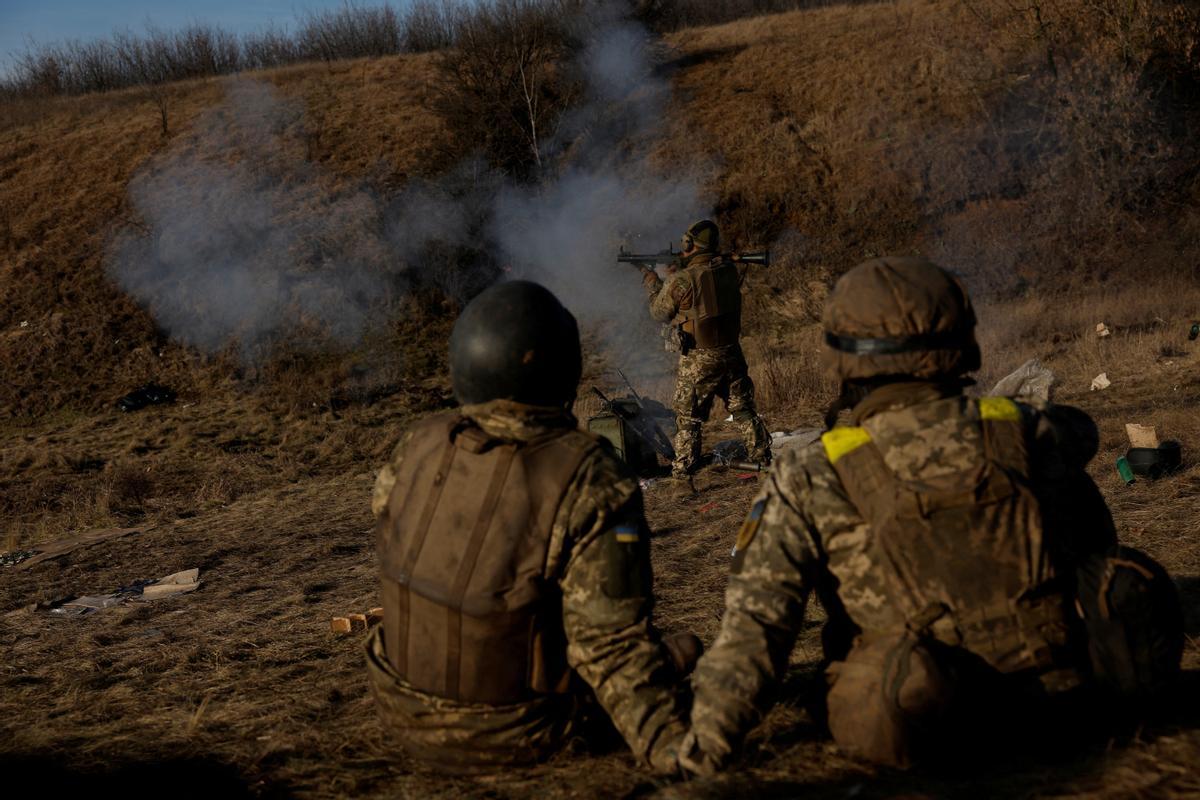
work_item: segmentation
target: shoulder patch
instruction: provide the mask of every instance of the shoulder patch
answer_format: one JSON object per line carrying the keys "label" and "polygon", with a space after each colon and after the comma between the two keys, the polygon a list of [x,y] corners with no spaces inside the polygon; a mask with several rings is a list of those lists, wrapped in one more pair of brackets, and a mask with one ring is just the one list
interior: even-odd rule
{"label": "shoulder patch", "polygon": [[981,420],[994,421],[1019,422],[1021,418],[1021,412],[1019,407],[1012,399],[1004,397],[986,397],[980,399],[978,403]]}
{"label": "shoulder patch", "polygon": [[857,427],[836,427],[821,435],[821,440],[830,463],[835,463],[844,456],[872,440],[865,428]]}
{"label": "shoulder patch", "polygon": [[741,568],[745,552],[753,541],[761,524],[763,514],[767,500],[763,498],[756,501],[745,518],[740,529],[731,554],[733,561],[732,571],[736,574]]}

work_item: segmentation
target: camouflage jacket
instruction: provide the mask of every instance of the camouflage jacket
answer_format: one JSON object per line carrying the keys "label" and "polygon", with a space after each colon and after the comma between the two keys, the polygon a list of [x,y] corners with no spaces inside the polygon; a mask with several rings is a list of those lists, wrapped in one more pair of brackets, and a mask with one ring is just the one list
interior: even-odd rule
{"label": "camouflage jacket", "polygon": [[[699,663],[693,681],[695,695],[690,732],[681,761],[686,769],[705,774],[725,764],[764,710],[768,696],[785,671],[811,595],[815,590],[827,608],[838,608],[838,582],[869,588],[873,565],[864,553],[868,527],[848,498],[820,440],[804,449],[784,452],[778,458],[741,532],[725,599],[726,608],[719,637]],[[1115,543],[1115,531],[1106,504],[1083,468],[1097,450],[1095,425],[1080,411],[1041,403],[1027,406],[1032,481],[1041,502],[1045,528],[1056,532],[1053,548],[1060,559],[1075,559]],[[853,410],[852,423],[877,430],[885,426],[896,447],[883,453],[884,460],[926,464],[949,463],[978,430],[970,421],[969,400],[956,390],[925,383],[893,384],[874,391]]]}
{"label": "camouflage jacket", "polygon": [[[651,619],[652,601],[648,532],[637,479],[608,451],[601,448],[586,458],[570,484],[554,518],[545,577],[560,588],[569,666],[588,686],[638,759],[661,771],[675,770],[677,746],[685,731],[686,683],[678,679]],[[460,704],[415,690],[390,668],[376,641],[370,643],[368,656],[375,692],[385,717],[404,738],[427,750],[486,747],[493,750],[545,754],[556,748],[570,731],[574,705],[558,694],[504,707]],[[575,417],[559,410],[534,408],[505,400],[461,409],[491,436],[526,442],[557,428],[576,428]],[[379,473],[372,497],[372,510],[377,516],[387,503],[408,438],[404,438]],[[617,528],[624,541],[632,534],[639,538],[638,548],[616,547]]]}
{"label": "camouflage jacket", "polygon": [[648,275],[645,283],[650,300],[650,312],[653,319],[659,322],[679,324],[681,312],[691,309],[694,301],[692,296],[693,292],[691,280],[686,271],[689,267],[712,260],[714,256],[709,251],[692,256],[678,267],[669,272],[665,281],[661,279],[654,272]]}

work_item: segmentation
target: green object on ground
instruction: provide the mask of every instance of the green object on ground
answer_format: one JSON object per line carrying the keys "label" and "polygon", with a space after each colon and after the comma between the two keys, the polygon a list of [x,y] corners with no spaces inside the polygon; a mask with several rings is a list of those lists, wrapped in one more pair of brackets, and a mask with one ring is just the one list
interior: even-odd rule
{"label": "green object on ground", "polygon": [[1128,486],[1135,482],[1135,477],[1126,457],[1121,455],[1116,461],[1116,465],[1118,472]]}

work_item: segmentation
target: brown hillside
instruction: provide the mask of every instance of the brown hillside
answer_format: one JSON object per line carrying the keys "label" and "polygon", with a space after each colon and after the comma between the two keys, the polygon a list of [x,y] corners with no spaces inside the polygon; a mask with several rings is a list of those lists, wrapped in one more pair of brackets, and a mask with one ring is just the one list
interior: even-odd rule
{"label": "brown hillside", "polygon": [[[115,235],[138,221],[127,192],[129,181],[169,147],[200,148],[196,126],[228,96],[222,79],[169,86],[167,140],[153,95],[136,90],[0,108],[0,549],[21,550],[98,527],[136,527],[140,532],[23,569],[0,566],[0,758],[12,775],[36,776],[46,794],[147,789],[244,796],[480,797],[1181,797],[1199,796],[1200,466],[1200,343],[1186,337],[1200,310],[1195,117],[1186,61],[1187,14],[1156,16],[1149,0],[1062,0],[1036,19],[1005,1],[900,0],[755,18],[671,35],[666,60],[676,97],[654,155],[662,169],[699,169],[713,190],[721,223],[736,245],[772,244],[777,264],[750,279],[746,351],[771,430],[817,424],[833,389],[817,369],[820,305],[831,278],[866,256],[925,251],[963,272],[979,304],[984,389],[1028,358],[1038,357],[1061,377],[1058,399],[1092,413],[1104,438],[1092,470],[1126,541],[1161,559],[1177,577],[1187,608],[1186,680],[1171,710],[1143,727],[1014,755],[984,772],[899,774],[870,769],[835,752],[803,705],[818,681],[819,607],[805,624],[779,705],[758,729],[738,770],[715,781],[669,784],[638,770],[627,755],[583,742],[545,766],[478,779],[437,779],[396,754],[374,719],[357,638],[329,634],[329,616],[373,607],[378,596],[368,500],[374,472],[412,418],[450,403],[443,348],[455,306],[430,292],[412,297],[387,332],[342,350],[282,349],[252,366],[230,351],[208,357],[177,342],[106,276],[104,258]],[[381,197],[452,166],[458,144],[427,105],[438,75],[434,55],[294,67],[258,75],[303,109],[278,135],[288,157],[321,168],[303,196],[340,197],[364,188]],[[675,502],[648,488],[660,628],[693,630],[709,643],[718,631],[730,544],[758,483],[712,469],[700,475],[701,497]],[[199,566],[203,583],[195,594],[68,619],[47,613],[47,605]],[[1128,422],[1144,422],[1183,442],[1185,469],[1167,479],[1124,486],[1113,468]],[[177,403],[122,415],[112,402],[148,379],[176,388]],[[607,359],[590,335],[586,382],[619,392]],[[709,444],[735,434],[716,414],[704,433]],[[1113,386],[1093,393],[1088,386],[1103,371]],[[641,388],[667,401],[669,382]]]}

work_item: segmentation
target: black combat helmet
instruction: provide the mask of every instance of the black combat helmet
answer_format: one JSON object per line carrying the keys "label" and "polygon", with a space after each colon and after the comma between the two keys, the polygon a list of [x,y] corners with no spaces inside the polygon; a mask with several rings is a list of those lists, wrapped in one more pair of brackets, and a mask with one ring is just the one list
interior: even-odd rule
{"label": "black combat helmet", "polygon": [[575,318],[550,291],[536,283],[518,280],[497,284],[487,289],[470,302],[456,321],[450,340],[450,368],[453,390],[458,401],[465,405],[482,403],[497,399],[508,399],[529,405],[558,407],[570,404],[575,398],[582,368],[579,332]]}

